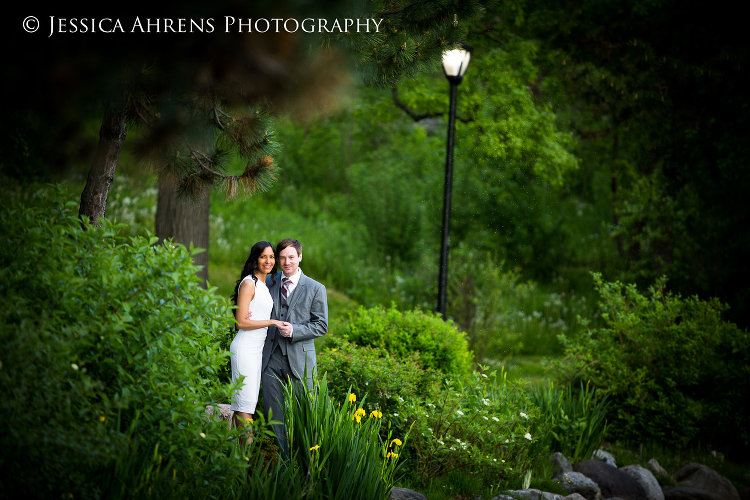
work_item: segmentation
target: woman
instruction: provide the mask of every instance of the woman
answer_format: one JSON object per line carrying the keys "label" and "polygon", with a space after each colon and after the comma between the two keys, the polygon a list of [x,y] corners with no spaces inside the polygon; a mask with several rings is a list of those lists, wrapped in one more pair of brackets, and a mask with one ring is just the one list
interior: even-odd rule
{"label": "woman", "polygon": [[[244,426],[256,409],[261,378],[262,360],[262,353],[268,327],[272,325],[277,326],[285,326],[284,322],[270,319],[273,301],[265,282],[268,274],[277,272],[273,247],[268,241],[262,241],[253,245],[236,286],[232,300],[237,307],[235,314],[238,331],[230,346],[232,375],[232,381],[236,382],[240,375],[245,376],[242,388],[236,391],[231,405],[238,426]],[[252,441],[252,437],[248,437],[248,444]]]}

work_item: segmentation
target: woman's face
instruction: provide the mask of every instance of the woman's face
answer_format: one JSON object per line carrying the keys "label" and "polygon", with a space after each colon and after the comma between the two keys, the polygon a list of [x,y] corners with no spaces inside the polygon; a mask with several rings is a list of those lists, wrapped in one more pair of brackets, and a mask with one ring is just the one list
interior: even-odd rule
{"label": "woman's face", "polygon": [[263,251],[258,259],[258,270],[266,274],[271,273],[275,264],[275,259],[273,249],[270,245],[263,250]]}

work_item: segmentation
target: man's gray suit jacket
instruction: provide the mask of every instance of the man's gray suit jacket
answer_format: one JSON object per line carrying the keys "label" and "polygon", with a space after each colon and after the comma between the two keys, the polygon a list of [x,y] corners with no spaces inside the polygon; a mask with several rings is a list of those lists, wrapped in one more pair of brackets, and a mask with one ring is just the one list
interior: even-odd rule
{"label": "man's gray suit jacket", "polygon": [[[308,371],[305,377],[308,387],[312,390],[312,378],[316,365],[316,355],[314,339],[326,334],[328,329],[328,319],[327,294],[324,285],[308,277],[300,270],[301,276],[289,300],[286,321],[294,325],[291,339],[281,336],[275,326],[269,327],[263,351],[262,364],[263,372],[267,367],[271,354],[280,342],[287,342],[287,351],[290,367],[295,375],[302,381],[306,366]],[[274,302],[271,319],[279,319],[279,310],[281,303],[281,285],[283,277],[283,271],[275,274],[275,284],[269,275],[266,282]]]}

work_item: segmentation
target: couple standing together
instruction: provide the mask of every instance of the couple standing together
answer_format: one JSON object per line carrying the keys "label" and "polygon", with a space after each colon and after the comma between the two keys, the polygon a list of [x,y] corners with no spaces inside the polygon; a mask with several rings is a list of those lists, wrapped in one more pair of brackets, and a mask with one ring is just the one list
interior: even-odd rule
{"label": "couple standing together", "polygon": [[[235,314],[238,331],[230,347],[231,356],[232,382],[244,375],[244,385],[235,394],[231,406],[239,425],[243,425],[256,410],[260,386],[262,380],[265,416],[271,409],[273,419],[283,421],[284,398],[283,386],[290,378],[296,385],[305,380],[308,389],[312,389],[316,357],[314,339],[327,333],[328,323],[327,294],[323,285],[305,275],[299,267],[302,257],[302,245],[295,239],[288,238],[280,241],[275,252],[270,242],[262,241],[253,245],[236,286],[233,300],[237,307]],[[281,451],[288,456],[284,423],[273,426]],[[277,273],[277,259],[282,271]]]}

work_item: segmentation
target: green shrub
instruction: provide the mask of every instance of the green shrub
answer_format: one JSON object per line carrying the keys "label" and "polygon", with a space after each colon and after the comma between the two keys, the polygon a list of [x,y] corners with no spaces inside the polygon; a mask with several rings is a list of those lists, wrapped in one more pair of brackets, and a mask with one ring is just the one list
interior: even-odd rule
{"label": "green shrub", "polygon": [[356,403],[356,395],[350,393],[341,401],[337,402],[329,396],[326,379],[324,375],[311,391],[303,390],[301,395],[295,397],[292,383],[285,387],[285,418],[287,426],[293,467],[298,465],[306,474],[310,498],[324,498],[328,500],[385,500],[389,498],[398,467],[400,450],[406,441],[406,434],[392,439],[389,432],[385,440],[380,437],[382,414],[375,410],[369,413]]}
{"label": "green shrub", "polygon": [[103,220],[102,227],[81,226],[75,202],[65,202],[64,193],[42,192],[36,208],[1,208],[0,217],[0,292],[5,300],[0,315],[0,419],[4,492],[23,490],[29,495],[55,499],[70,492],[75,498],[141,496],[163,479],[173,492],[188,489],[192,495],[201,496],[224,492],[244,476],[247,464],[236,456],[241,452],[227,439],[233,435],[226,426],[204,417],[204,404],[229,401],[232,387],[218,384],[216,374],[226,356],[214,340],[216,333],[227,328],[230,317],[226,301],[199,286],[191,256],[183,247],[167,244],[155,247],[156,238],[118,238],[118,228]]}
{"label": "green shrub", "polygon": [[531,387],[530,394],[539,411],[539,420],[537,421],[541,428],[547,428],[546,434],[540,436],[541,443],[552,452],[561,452],[574,463],[578,461],[589,459],[594,451],[598,449],[607,430],[606,412],[608,405],[606,396],[600,397],[590,384],[582,385],[580,391],[574,391],[570,388],[560,390],[551,383],[545,387]]}
{"label": "green shrub", "polygon": [[464,377],[471,373],[472,358],[465,335],[457,329],[452,322],[446,322],[436,315],[418,310],[399,312],[394,305],[388,310],[380,306],[369,309],[360,307],[345,325],[341,333],[343,337],[360,346],[380,347],[394,357],[400,359],[408,359],[416,353],[415,357],[422,369],[432,369],[453,377]]}
{"label": "green shrub", "polygon": [[716,299],[705,301],[692,297],[684,299],[665,290],[666,279],[662,278],[644,296],[632,285],[603,282],[600,275],[593,274],[601,299],[600,305],[604,327],[590,330],[575,338],[563,338],[569,363],[561,363],[567,380],[586,380],[607,394],[611,404],[609,414],[612,437],[637,442],[682,446],[698,440],[725,451],[738,450],[750,442],[750,431],[747,426],[743,402],[750,391],[750,335],[733,324],[722,320],[721,315],[727,308]]}
{"label": "green shrub", "polygon": [[381,348],[369,347],[360,347],[330,334],[330,348],[324,350],[318,354],[318,372],[327,376],[329,393],[336,399],[342,400],[351,392],[365,398],[364,407],[368,412],[377,409],[387,416],[397,412],[400,405],[405,399],[417,397],[426,393],[430,385],[435,382],[434,372],[422,370],[415,359],[416,354],[409,358],[401,359],[391,356]]}
{"label": "green shrub", "polygon": [[392,419],[395,429],[411,428],[411,444],[408,449],[410,461],[408,466],[419,483],[425,484],[458,470],[467,474],[480,475],[488,485],[517,478],[527,472],[542,449],[539,445],[539,436],[532,434],[538,411],[518,385],[508,382],[504,373],[496,380],[496,373],[484,374],[484,368],[462,383],[455,383],[447,378],[433,397],[408,399]]}

